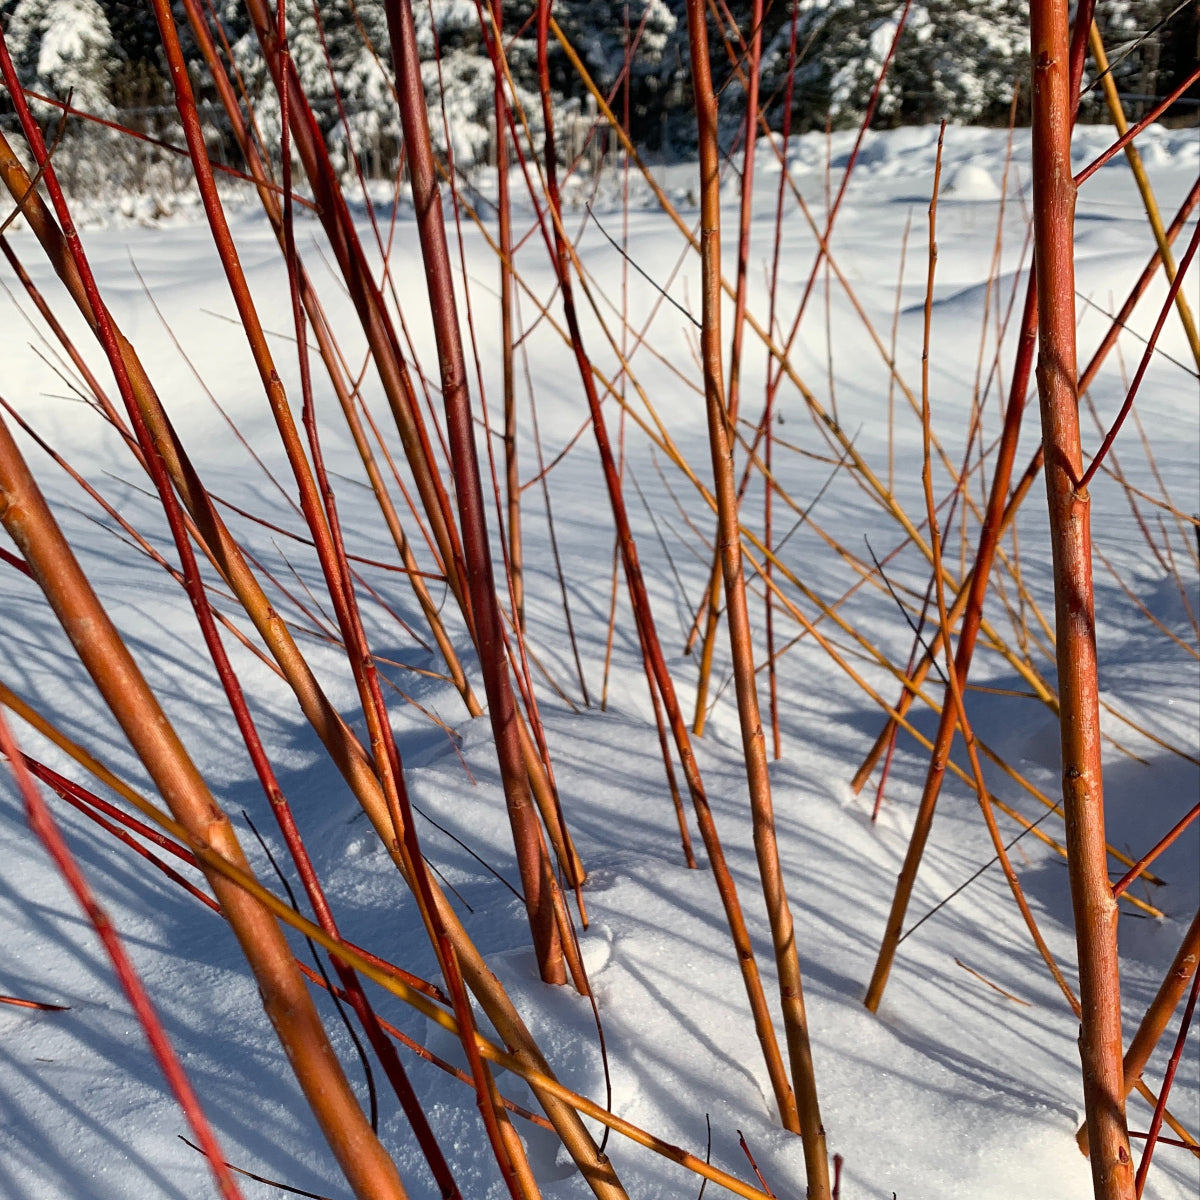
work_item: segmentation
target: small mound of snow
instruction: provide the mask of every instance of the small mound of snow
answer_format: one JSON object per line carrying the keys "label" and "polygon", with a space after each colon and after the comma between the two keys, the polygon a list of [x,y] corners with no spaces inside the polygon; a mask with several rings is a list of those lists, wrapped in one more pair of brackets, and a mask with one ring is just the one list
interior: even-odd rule
{"label": "small mound of snow", "polygon": [[978,165],[967,163],[960,167],[954,174],[946,188],[944,194],[962,200],[995,200],[1001,198],[1001,191],[991,174],[984,168]]}
{"label": "small mound of snow", "polygon": [[163,203],[153,196],[146,194],[137,195],[127,194],[121,197],[119,204],[120,213],[125,218],[144,226],[154,226],[160,219],[172,215],[173,207],[169,200]]}

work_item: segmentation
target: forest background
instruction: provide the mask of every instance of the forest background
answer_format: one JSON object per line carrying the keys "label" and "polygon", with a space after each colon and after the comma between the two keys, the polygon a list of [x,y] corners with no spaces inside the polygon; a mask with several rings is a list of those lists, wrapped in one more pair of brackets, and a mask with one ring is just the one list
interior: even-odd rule
{"label": "forest background", "polygon": [[[182,140],[151,8],[134,0],[0,0],[0,12],[19,73],[32,90],[60,100],[70,92],[74,107],[162,140]],[[1008,124],[1014,81],[1027,75],[1027,5],[1021,0],[925,0],[912,6],[871,122],[876,129],[946,120],[959,124]],[[297,0],[288,4],[291,51],[307,95],[312,99],[336,165],[348,172],[347,133],[357,147],[368,177],[390,178],[400,163],[400,117],[391,97],[384,0],[332,0],[319,6]],[[696,152],[684,0],[572,0],[557,7],[558,20],[594,79],[605,89],[615,83],[631,44],[628,108],[634,143],[664,161],[677,161]],[[892,0],[798,0],[800,59],[792,89],[792,131],[855,127],[861,119],[903,9]],[[445,105],[454,164],[464,172],[489,161],[492,153],[492,83],[474,0],[429,0],[415,7],[427,97]],[[1096,18],[1127,113],[1134,119],[1182,81],[1200,54],[1200,6],[1190,0],[1119,0],[1099,6]],[[94,124],[68,122],[59,158],[69,189],[81,196],[100,184],[165,198],[187,185],[186,166]],[[215,4],[267,142],[277,141],[277,104],[245,8],[235,0]],[[792,5],[779,0],[764,7],[761,90],[765,120],[777,129],[783,116]],[[510,0],[504,8],[513,80],[530,101],[536,96],[535,43],[530,0]],[[563,125],[592,126],[579,76],[553,47],[550,76]],[[713,24],[711,54],[727,142],[742,125],[743,90],[730,86],[730,57]],[[214,157],[236,159],[233,137],[198,71],[193,82],[206,113]],[[1105,120],[1102,91],[1085,92],[1079,120]],[[1166,118],[1195,119],[1200,90],[1193,85]],[[733,0],[725,6],[739,27],[749,29],[751,4]],[[0,123],[16,126],[10,103],[0,99]],[[445,137],[435,121],[435,147],[445,155]],[[1027,99],[1017,104],[1017,123],[1028,121]],[[339,117],[334,78],[348,119]],[[56,110],[40,106],[47,121]]]}

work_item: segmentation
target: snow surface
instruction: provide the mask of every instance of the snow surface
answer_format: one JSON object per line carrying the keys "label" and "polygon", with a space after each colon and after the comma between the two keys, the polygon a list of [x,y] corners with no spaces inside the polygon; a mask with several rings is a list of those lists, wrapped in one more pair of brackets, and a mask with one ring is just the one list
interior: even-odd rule
{"label": "snow surface", "polygon": [[[796,919],[822,1109],[831,1151],[844,1156],[843,1198],[1084,1200],[1091,1175],[1072,1138],[1083,1112],[1075,1022],[1035,951],[994,865],[903,943],[879,1016],[861,1006],[925,770],[925,754],[902,736],[881,818],[870,823],[873,785],[856,798],[847,784],[882,723],[874,704],[807,639],[781,661],[783,759],[772,767],[781,852]],[[684,868],[630,619],[618,624],[609,709],[573,712],[545,686],[540,699],[568,821],[591,874],[583,946],[603,1021],[616,1112],[703,1156],[710,1117],[712,1162],[749,1179],[738,1130],[779,1197],[804,1194],[800,1142],[774,1124],[771,1096],[710,873]],[[25,824],[9,780],[0,781],[0,992],[69,1005],[66,1013],[0,1008],[0,1196],[13,1200],[210,1196],[204,1160],[175,1137],[186,1129],[92,933]],[[131,950],[233,1164],[331,1198],[348,1195],[283,1061],[227,927],[76,814],[56,808],[74,848]],[[294,529],[295,514],[236,442],[163,329],[131,269],[131,259],[205,382],[282,481],[287,475],[205,226],[184,204],[171,220],[147,228],[98,214],[83,237],[112,310],[141,355],[211,491]],[[451,688],[435,679],[390,668],[395,684],[458,731],[453,740],[396,696],[393,717],[427,856],[461,898],[460,913],[565,1082],[603,1101],[605,1084],[590,1008],[573,993],[537,982],[520,903],[459,844],[517,880],[487,720],[468,720]],[[180,589],[120,541],[70,481],[31,448],[31,460],[87,570],[238,829],[245,809],[277,850],[278,840]],[[280,681],[232,646],[266,741],[346,935],[421,975],[435,971],[404,888]],[[930,381],[934,419],[953,461],[962,457],[1005,162],[1003,132],[951,128],[943,178],[959,181],[941,210]],[[937,132],[925,127],[869,137],[833,238],[836,257],[885,342],[889,334],[903,227],[913,221],[898,331],[898,367],[912,386],[919,378],[928,196]],[[7,340],[0,391],[160,547],[170,542],[128,454],[46,363],[55,354],[5,300]],[[709,561],[682,517],[711,528],[702,504],[630,425],[628,495],[663,640],[688,711],[696,670],[681,648]],[[1097,565],[1104,698],[1194,757],[1200,697],[1196,658],[1144,621],[1112,576]],[[132,780],[144,778],[34,588],[6,568],[0,675]],[[886,369],[834,279],[827,310],[822,276],[792,359],[876,468],[886,470]],[[588,433],[549,477],[555,520],[589,692],[599,694],[613,553],[607,505]],[[1108,749],[1109,839],[1141,854],[1197,799],[1197,768],[1105,716],[1105,729],[1145,761]],[[1082,190],[1078,223],[1079,292],[1105,310],[1119,305],[1150,250],[1129,170],[1119,158]],[[1155,865],[1166,886],[1140,891],[1167,915],[1155,922],[1126,907],[1120,931],[1127,1039],[1156,989],[1198,902],[1196,825]],[[1143,387],[1139,409],[1165,480],[1181,510],[1199,510],[1196,381],[1174,320]],[[772,996],[769,936],[757,887],[732,689],[724,691],[697,751]],[[1121,491],[1103,476],[1094,484],[1097,544],[1146,607],[1193,649],[1197,576],[1176,535],[1184,593],[1150,554]],[[677,373],[642,351],[633,366],[684,453],[701,469],[708,460],[692,328],[676,308],[660,307],[651,341]],[[467,1198],[502,1196],[469,1088],[410,1057],[406,1062]],[[911,924],[993,856],[972,795],[948,781],[911,908]],[[976,731],[1047,792],[1056,789],[1057,735],[1047,710],[1029,700],[978,692],[968,696]],[[525,492],[530,645],[581,709],[537,488]],[[296,383],[285,281],[266,222],[235,208],[234,234],[288,385]],[[548,461],[573,437],[587,414],[567,349],[542,325],[529,351]],[[1012,858],[1052,951],[1073,980],[1074,948],[1065,865],[1028,837]],[[629,218],[630,259],[686,309],[700,303],[695,263],[674,274],[681,239],[640,188]],[[350,441],[323,392],[324,445],[353,552],[388,558]],[[896,534],[845,475],[822,495],[813,515],[853,550],[890,551]],[[1195,132],[1151,129],[1141,142],[1164,212],[1172,212],[1197,174],[1200,151]],[[402,212],[390,265],[421,360],[435,370],[415,229]],[[614,1136],[607,1147],[632,1198],[694,1197],[698,1180]],[[465,231],[468,272],[492,413],[499,394],[492,262],[478,234]],[[1007,186],[999,303],[1018,279],[1029,199],[1028,135],[1018,134]],[[788,170],[819,217],[829,155],[836,187],[851,141],[838,134],[796,142]],[[293,590],[288,563],[318,595],[318,569],[303,547],[231,515],[237,534]],[[762,316],[778,164],[762,149],[749,303]],[[789,560],[811,586],[832,599],[856,576],[804,529],[788,543]],[[788,322],[812,263],[813,237],[790,204],[782,235],[781,313]],[[902,660],[912,637],[887,596],[861,589],[844,614]],[[348,300],[326,276],[317,224],[305,218],[298,234],[352,365],[362,360]],[[436,1195],[415,1143],[381,1083],[381,1131],[415,1199]],[[581,185],[574,220],[584,265],[618,305],[623,261],[583,210]],[[1020,530],[1024,580],[1049,612],[1049,553],[1036,490]],[[546,1133],[528,1132],[531,1159],[548,1200],[589,1194]],[[920,515],[919,428],[897,395],[896,492]],[[1196,1195],[1198,1162],[1160,1145],[1146,1195],[1168,1200]],[[367,629],[377,653],[421,668],[438,664],[378,608]],[[307,638],[302,644],[337,705],[353,715],[354,690],[337,650]],[[818,496],[829,465],[779,451],[782,476],[801,505]],[[1197,1037],[1193,1031],[1170,1106],[1194,1132],[1198,1124]],[[794,391],[783,391],[778,436],[828,456]],[[1166,290],[1157,280],[1120,345],[1130,373]],[[18,253],[65,317],[67,304],[26,231],[9,231]],[[447,1038],[384,996],[381,1013],[451,1058]],[[535,236],[517,262],[538,295],[554,296],[544,250]],[[419,629],[419,612],[396,576],[371,570],[370,581]],[[1134,432],[1116,447],[1131,482],[1156,490]],[[1022,687],[1002,661],[981,651],[972,679],[1004,690]],[[1114,359],[1091,393],[1104,420],[1124,394]],[[622,236],[616,176],[592,208],[607,232]],[[652,312],[657,293],[633,273],[628,294],[635,329]],[[762,353],[751,349],[743,389],[752,420],[761,401]],[[678,203],[694,201],[694,167],[658,171]],[[1107,321],[1081,302],[1081,351],[1089,352]],[[1085,128],[1077,140],[1081,165],[1109,142],[1111,130]],[[1030,817],[1042,811],[989,768],[992,788]],[[356,1087],[362,1076],[335,1014],[323,1009]],[[923,564],[902,555],[893,578],[923,590]],[[65,760],[20,726],[24,748],[67,772]],[[996,383],[985,407],[985,441],[999,433]],[[585,334],[600,363],[611,359],[590,323]],[[248,853],[266,880],[271,871],[247,831]],[[877,668],[861,667],[890,699],[895,688]],[[1149,1111],[1131,1100],[1131,1128],[1145,1130]],[[1160,1048],[1146,1074],[1156,1088],[1166,1059]],[[750,489],[746,520],[760,521],[760,492]],[[1017,468],[1037,443],[1031,415]],[[243,1179],[249,1198],[282,1193]],[[1002,997],[955,960],[1012,994]]]}

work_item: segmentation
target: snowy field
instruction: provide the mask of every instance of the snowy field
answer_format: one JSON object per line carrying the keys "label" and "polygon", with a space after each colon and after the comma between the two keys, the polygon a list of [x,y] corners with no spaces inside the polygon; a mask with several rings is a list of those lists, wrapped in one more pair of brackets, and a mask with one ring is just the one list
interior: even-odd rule
{"label": "snowy field", "polygon": [[[783,758],[772,767],[781,852],[796,921],[824,1124],[850,1200],[1084,1200],[1093,1190],[1074,1137],[1083,1109],[1075,1020],[1037,954],[998,867],[991,866],[903,942],[878,1016],[862,1006],[928,758],[902,734],[878,822],[870,821],[875,783],[855,797],[848,784],[883,723],[879,708],[810,638],[779,660]],[[739,1131],[778,1197],[804,1195],[800,1140],[781,1131],[710,871],[685,868],[623,586],[606,711],[600,711],[614,536],[589,430],[547,476],[589,706],[573,666],[539,485],[524,491],[529,644],[571,703],[536,678],[566,816],[590,875],[583,946],[605,1033],[614,1111],[703,1157],[730,1171],[752,1182]],[[69,1006],[64,1013],[0,1007],[0,1196],[8,1200],[192,1200],[215,1193],[203,1158],[177,1137],[187,1131],[96,939],[33,835],[6,772],[0,790],[0,993]],[[52,799],[89,878],[129,946],[232,1164],[323,1197],[348,1196],[260,1009],[251,977],[225,924],[93,825]],[[281,482],[287,470],[200,210],[183,202],[158,225],[91,209],[82,237],[114,315],[141,355],[211,493],[292,531],[299,519],[205,394],[208,388]],[[1196,567],[1184,536],[1162,508],[1141,504],[1156,537],[1170,525],[1180,584],[1151,553],[1122,488],[1102,474],[1094,484],[1097,573],[1110,844],[1137,858],[1196,802],[1200,683],[1193,616],[1200,612]],[[566,1084],[604,1102],[604,1075],[591,1010],[575,993],[539,984],[520,902],[469,851],[515,883],[516,869],[487,719],[471,720],[447,682],[385,665],[396,688],[447,723],[453,738],[392,691],[392,714],[427,857],[454,890],[460,915]],[[997,283],[988,299],[1005,171],[1004,132],[950,128],[946,139],[931,349],[932,421],[950,461],[961,462],[980,360],[986,381],[998,327],[1020,278],[1016,310],[983,406],[982,443],[997,437],[1028,261],[1029,135],[1018,132],[1008,173]],[[270,887],[278,882],[241,816],[246,811],[276,852],[280,841],[179,586],[129,544],[72,481],[26,440],[31,462],[85,567]],[[437,970],[406,890],[280,680],[231,645],[273,760],[346,936],[425,978]],[[895,333],[899,374],[919,393],[929,202],[937,129],[869,135],[836,226],[832,253],[885,347],[890,343],[905,223],[912,223]],[[121,441],[68,389],[28,302],[6,267],[0,393],[173,562],[166,525]],[[697,670],[682,648],[708,573],[712,518],[691,484],[628,423],[626,492],[665,648],[688,714]],[[34,585],[5,566],[0,678],[133,782],[145,779]],[[837,279],[821,272],[791,359],[876,471],[888,474],[888,369]],[[1082,189],[1077,230],[1081,364],[1087,359],[1153,249],[1131,175],[1120,157]],[[779,478],[822,529],[858,555],[891,553],[898,531],[846,471],[830,481],[832,456],[794,387],[783,385],[776,431]],[[653,319],[632,370],[683,454],[706,479],[709,459],[693,327],[641,274],[627,273],[630,328]],[[1155,992],[1200,900],[1197,824],[1154,865],[1163,885],[1134,887],[1164,918],[1122,904],[1122,981],[1127,1040]],[[1172,317],[1141,391],[1138,409],[1166,490],[1184,513],[1200,511],[1197,383],[1185,337]],[[732,686],[719,694],[697,753],[773,999],[778,996],[755,865]],[[1047,793],[1057,790],[1057,727],[998,654],[979,651],[967,703],[979,737]],[[410,1055],[405,1062],[468,1200],[503,1196],[470,1089]],[[948,778],[909,914],[910,926],[993,858],[974,794]],[[587,415],[570,351],[543,321],[525,343],[547,463],[571,443]],[[629,259],[686,310],[699,308],[698,266],[644,186],[634,182],[628,214]],[[288,386],[297,378],[286,279],[268,224],[250,207],[232,208],[235,237]],[[623,274],[620,175],[611,173],[587,213],[582,183],[569,219],[603,309],[619,329]],[[317,369],[324,446],[351,552],[391,558],[353,446]],[[230,526],[293,598],[272,597],[305,630],[321,624],[319,571],[308,547],[229,511]],[[1075,955],[1065,861],[1031,836],[1010,852],[1045,938],[1073,984]],[[499,411],[495,261],[478,231],[463,225],[465,259],[490,415]],[[391,254],[391,275],[424,371],[437,377],[414,224],[402,208]],[[1200,168],[1197,132],[1152,129],[1139,142],[1165,215],[1174,213]],[[1166,292],[1158,277],[1091,391],[1101,421],[1115,414]],[[635,1200],[694,1198],[700,1180],[613,1135],[607,1150]],[[798,140],[788,170],[818,221],[845,165],[849,136]],[[810,526],[800,527],[782,555],[805,583],[832,602],[859,578]],[[297,235],[355,375],[364,357],[349,301],[331,277],[316,221],[302,217]],[[913,635],[885,590],[860,588],[841,612],[897,662],[906,661]],[[814,236],[789,198],[781,233],[779,318],[786,332],[813,262]],[[779,166],[760,153],[749,308],[764,322]],[[921,520],[920,425],[896,388],[893,474],[897,499]],[[1053,613],[1040,481],[1020,521],[1020,571],[1031,596]],[[381,1076],[380,1129],[415,1200],[438,1193]],[[547,1200],[589,1194],[549,1134],[519,1123]],[[440,664],[379,606],[366,607],[373,650],[397,664],[437,669]],[[1146,1196],[1176,1200],[1198,1194],[1200,1159],[1160,1145]],[[362,728],[344,655],[311,635],[301,642],[335,702]],[[1194,1134],[1200,1124],[1197,1036],[1193,1030],[1169,1107]],[[529,288],[560,315],[545,247],[535,234],[516,256]],[[1127,481],[1156,498],[1163,495],[1132,425],[1116,445]],[[65,321],[69,305],[27,230],[6,235]],[[381,1015],[448,1058],[456,1047],[397,1002],[379,996]],[[369,584],[419,630],[422,617],[400,576],[364,566]],[[766,352],[748,338],[742,412],[760,417]],[[657,176],[688,222],[696,221],[694,168],[674,167]],[[888,564],[893,583],[923,593],[929,573],[911,549]],[[1044,810],[989,763],[992,790],[1032,821]],[[359,1094],[363,1076],[336,1013],[317,998]],[[70,761],[18,724],[23,749],[68,774]],[[1076,138],[1080,166],[1108,144],[1113,131],[1087,127]],[[1016,467],[1023,471],[1038,442],[1036,403],[1029,407]],[[726,213],[728,272],[733,275],[738,184],[731,176]],[[1174,1019],[1145,1076],[1156,1090],[1178,1025]],[[877,665],[850,659],[890,702],[897,686]],[[611,375],[613,356],[592,322],[584,329],[596,361]],[[523,471],[533,479],[538,458],[522,411]],[[761,527],[761,480],[747,492],[745,522]],[[75,318],[66,321],[98,372],[102,356]],[[987,615],[1011,639],[1009,615],[993,593]],[[1151,1113],[1135,1096],[1129,1128],[1146,1131]],[[279,1197],[279,1189],[241,1179],[247,1198]],[[387,410],[369,373],[364,395],[381,418]],[[948,531],[948,558],[959,573],[960,534]],[[1049,677],[1054,669],[1034,640],[1028,651]],[[714,691],[729,673],[719,641]],[[776,505],[777,540],[795,518]],[[505,1093],[528,1102],[526,1088],[506,1077]],[[782,645],[797,629],[777,613]],[[1085,444],[1101,439],[1085,412]],[[1061,841],[1061,820],[1039,827]]]}

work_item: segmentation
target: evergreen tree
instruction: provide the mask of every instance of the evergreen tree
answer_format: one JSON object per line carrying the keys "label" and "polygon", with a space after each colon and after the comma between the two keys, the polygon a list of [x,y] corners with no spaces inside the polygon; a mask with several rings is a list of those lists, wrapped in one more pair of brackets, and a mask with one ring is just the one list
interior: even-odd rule
{"label": "evergreen tree", "polygon": [[17,0],[6,7],[6,38],[19,75],[27,87],[61,98],[71,91],[75,107],[101,114],[111,112],[110,84],[118,63],[115,44],[106,14],[98,0]]}
{"label": "evergreen tree", "polygon": [[[914,0],[879,98],[875,118],[877,124],[924,122],[945,118],[964,122],[991,122],[1005,117],[1015,82],[1028,74],[1027,9],[1022,0]],[[837,127],[860,121],[895,33],[904,6],[895,0],[799,0],[799,45],[808,49],[796,72],[795,117],[801,128],[820,127],[828,116]],[[764,67],[768,92],[782,80],[787,64],[790,27],[785,20],[772,36]]]}
{"label": "evergreen tree", "polygon": [[[62,97],[72,88],[76,107],[121,119],[158,136],[175,136],[172,103],[153,14],[144,0],[0,0],[0,16],[21,78],[33,89]],[[914,0],[875,114],[876,126],[949,119],[985,123],[1006,119],[1014,83],[1028,75],[1026,0]],[[339,170],[350,171],[352,145],[372,175],[390,175],[400,155],[400,123],[392,85],[391,48],[382,0],[287,0],[287,34],[293,61]],[[694,141],[685,0],[559,0],[555,17],[619,115],[628,107],[631,135],[641,147],[688,154]],[[854,125],[860,120],[899,21],[903,0],[777,0],[764,6],[761,95],[770,123],[777,126],[787,73],[792,12],[796,11],[801,59],[795,73],[793,129]],[[485,160],[493,135],[493,75],[484,49],[477,0],[415,0],[414,13],[434,145],[466,169]],[[1200,8],[1170,0],[1110,0],[1097,14],[1119,90],[1136,113],[1176,85],[1196,61]],[[214,0],[264,137],[278,152],[280,105],[242,0]],[[751,34],[752,0],[725,0],[740,35],[709,16],[710,50],[727,141],[741,124],[744,93],[731,63]],[[518,100],[536,140],[541,129],[532,0],[504,0],[505,43]],[[550,47],[551,86],[558,104],[576,105],[585,90],[554,40]],[[61,156],[104,156],[105,139],[70,124]],[[1101,91],[1085,93],[1083,119],[1107,119]],[[178,0],[175,10],[186,48],[191,40]]]}
{"label": "evergreen tree", "polygon": [[[1098,9],[1096,19],[1105,42],[1111,70],[1119,91],[1131,98],[1130,110],[1136,112],[1148,107],[1153,97],[1169,94],[1193,70],[1200,55],[1200,7],[1193,3],[1179,6],[1178,0],[1112,0]],[[1104,109],[1097,90],[1092,106],[1098,113]],[[1193,98],[1200,97],[1200,87],[1193,87],[1188,94]]]}

